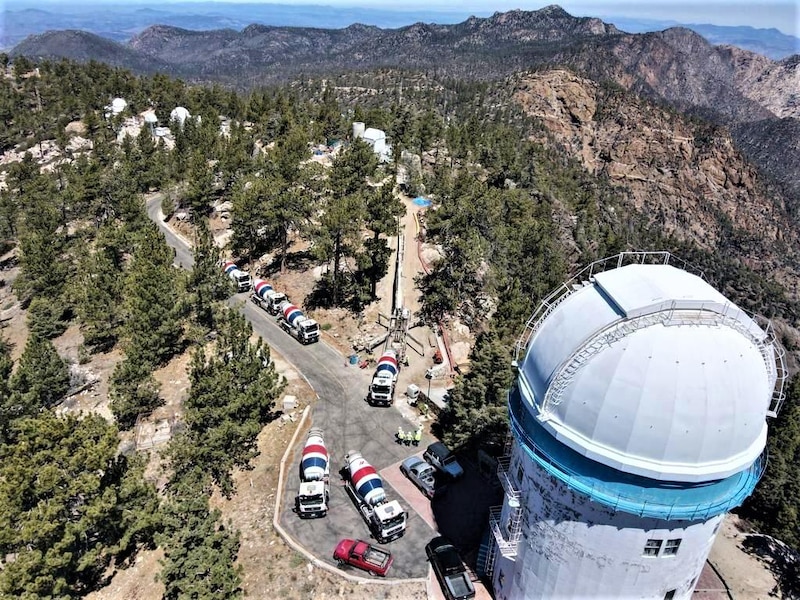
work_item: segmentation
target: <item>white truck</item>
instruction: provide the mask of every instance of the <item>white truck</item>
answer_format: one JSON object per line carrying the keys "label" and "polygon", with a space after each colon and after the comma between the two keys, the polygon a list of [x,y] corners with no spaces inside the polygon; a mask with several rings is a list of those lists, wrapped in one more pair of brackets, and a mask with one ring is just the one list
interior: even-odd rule
{"label": "white truck", "polygon": [[251,301],[258,306],[270,314],[277,315],[280,309],[280,305],[284,302],[289,302],[286,294],[275,291],[271,285],[262,279],[256,278],[253,283],[253,292],[251,295]]}
{"label": "white truck", "polygon": [[252,283],[251,277],[247,272],[240,270],[234,262],[230,261],[224,261],[222,267],[224,272],[233,282],[236,286],[238,292],[245,292],[250,290]]}
{"label": "white truck", "polygon": [[323,517],[327,514],[329,498],[329,458],[321,429],[313,428],[309,432],[303,449],[300,467],[300,475],[301,481],[298,493],[295,499],[295,512],[302,518],[310,518]]}
{"label": "white truck", "polygon": [[405,532],[407,515],[397,500],[388,501],[385,494],[381,477],[377,473],[375,469],[365,460],[359,452],[351,451],[345,456],[345,465],[341,471],[345,484],[346,490],[368,526],[373,536],[380,543],[386,543],[402,536]]}
{"label": "white truck", "polygon": [[278,321],[280,326],[291,335],[303,344],[309,344],[319,341],[320,333],[320,325],[314,320],[306,317],[299,308],[285,300],[279,307]]}
{"label": "white truck", "polygon": [[398,366],[397,355],[394,350],[386,350],[382,355],[379,360],[368,391],[367,400],[370,405],[376,405],[391,406],[393,402],[395,388],[398,372]]}

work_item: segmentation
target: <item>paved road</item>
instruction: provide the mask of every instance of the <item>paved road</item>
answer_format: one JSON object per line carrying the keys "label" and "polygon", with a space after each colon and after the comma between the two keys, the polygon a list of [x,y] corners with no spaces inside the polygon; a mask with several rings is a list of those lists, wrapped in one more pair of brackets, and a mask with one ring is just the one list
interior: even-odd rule
{"label": "paved road", "polygon": [[[348,365],[344,356],[324,342],[303,346],[281,329],[273,317],[247,300],[248,294],[239,294],[230,299],[229,304],[240,308],[255,330],[273,350],[294,366],[307,380],[320,398],[313,408],[312,423],[323,429],[331,458],[331,507],[327,518],[314,520],[301,520],[291,512],[299,483],[298,474],[301,444],[296,448],[292,465],[287,471],[287,482],[281,518],[282,525],[303,545],[319,558],[333,563],[331,555],[337,541],[343,537],[369,538],[370,533],[339,481],[338,472],[348,451],[357,450],[379,470],[395,467],[400,460],[420,450],[394,444],[394,435],[400,425],[406,430],[412,427],[394,408],[370,407],[364,400],[371,373]],[[426,577],[428,569],[423,546],[436,534],[386,481],[388,499],[398,499],[409,515],[406,535],[388,545],[396,558],[390,575],[394,577]],[[176,263],[185,268],[190,268],[193,262],[190,250],[185,240],[178,236],[161,220],[159,196],[147,201],[147,212],[164,234],[168,244],[176,250]],[[423,439],[421,449],[433,440]]]}
{"label": "paved road", "polygon": [[194,263],[192,254],[188,244],[169,227],[163,221],[163,214],[161,210],[161,201],[164,195],[159,193],[147,201],[146,207],[149,218],[154,221],[165,236],[168,245],[174,249],[176,254],[175,261],[178,265],[185,269],[191,269]]}

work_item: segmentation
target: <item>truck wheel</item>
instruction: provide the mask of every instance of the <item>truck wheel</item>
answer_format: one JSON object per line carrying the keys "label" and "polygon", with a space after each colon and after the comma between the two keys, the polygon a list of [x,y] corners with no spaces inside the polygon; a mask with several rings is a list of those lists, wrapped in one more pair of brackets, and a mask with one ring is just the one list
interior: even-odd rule
{"label": "truck wheel", "polygon": [[343,568],[346,564],[345,560],[337,559],[337,564],[339,568]]}

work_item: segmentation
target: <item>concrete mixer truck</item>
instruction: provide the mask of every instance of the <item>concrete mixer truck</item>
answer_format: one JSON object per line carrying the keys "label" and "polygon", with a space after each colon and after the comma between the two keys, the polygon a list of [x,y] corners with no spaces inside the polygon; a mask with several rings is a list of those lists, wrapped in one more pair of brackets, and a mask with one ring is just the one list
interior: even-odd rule
{"label": "concrete mixer truck", "polygon": [[398,365],[397,356],[394,350],[387,350],[382,355],[379,360],[368,391],[367,400],[369,404],[374,406],[379,405],[388,406],[392,406],[398,372]]}
{"label": "concrete mixer truck", "polygon": [[303,450],[300,466],[300,475],[301,481],[298,493],[295,499],[295,512],[302,518],[308,518],[323,517],[327,514],[329,497],[329,456],[324,441],[321,429],[313,428],[309,431]]}
{"label": "concrete mixer truck", "polygon": [[283,293],[275,291],[271,285],[262,279],[256,278],[253,283],[253,292],[251,295],[251,301],[264,310],[273,315],[277,315],[281,304],[288,301],[287,296]]}
{"label": "concrete mixer truck", "polygon": [[382,480],[375,470],[362,456],[359,452],[351,451],[345,456],[345,465],[342,469],[341,473],[344,480],[346,490],[368,526],[373,536],[380,543],[386,543],[402,536],[405,532],[407,515],[397,500],[388,501],[385,494]]}
{"label": "concrete mixer truck", "polygon": [[235,263],[231,261],[226,261],[222,263],[223,271],[231,280],[237,288],[237,292],[245,292],[249,290],[252,284],[250,274],[239,269]]}
{"label": "concrete mixer truck", "polygon": [[314,320],[306,317],[299,308],[287,301],[283,301],[279,307],[278,321],[281,327],[287,332],[303,344],[309,344],[318,341],[320,336],[320,325]]}

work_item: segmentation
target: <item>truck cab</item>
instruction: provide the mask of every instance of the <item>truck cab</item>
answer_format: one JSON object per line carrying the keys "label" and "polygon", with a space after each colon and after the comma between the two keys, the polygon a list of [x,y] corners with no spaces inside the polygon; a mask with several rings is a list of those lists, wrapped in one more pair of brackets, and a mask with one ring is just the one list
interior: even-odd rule
{"label": "truck cab", "polygon": [[307,344],[315,342],[319,340],[320,332],[320,326],[314,319],[306,319],[299,324],[299,338],[303,344]]}
{"label": "truck cab", "polygon": [[329,495],[326,481],[310,481],[300,483],[299,493],[296,498],[296,511],[299,516],[303,518],[309,518],[322,517],[326,515],[328,508]]}
{"label": "truck cab", "polygon": [[388,406],[392,404],[395,383],[393,377],[389,374],[383,373],[379,373],[375,375],[369,388],[368,400],[371,405],[384,405]]}
{"label": "truck cab", "polygon": [[398,501],[394,500],[374,507],[374,513],[376,521],[375,525],[376,531],[374,532],[379,541],[387,542],[400,537],[403,535],[406,527],[406,514],[403,510]]}
{"label": "truck cab", "polygon": [[236,273],[231,277],[235,284],[237,288],[238,292],[244,292],[249,291],[252,285],[252,281],[250,275],[246,272],[240,271]]}

